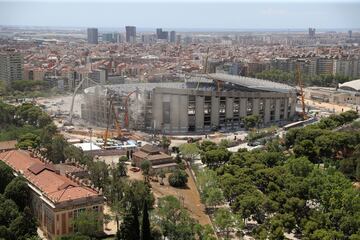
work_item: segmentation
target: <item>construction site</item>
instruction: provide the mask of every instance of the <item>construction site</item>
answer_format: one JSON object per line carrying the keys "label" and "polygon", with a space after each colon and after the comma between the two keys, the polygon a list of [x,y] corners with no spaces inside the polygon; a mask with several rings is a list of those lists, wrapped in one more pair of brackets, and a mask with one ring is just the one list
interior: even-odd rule
{"label": "construction site", "polygon": [[85,89],[83,103],[81,107],[81,118],[92,125],[117,129],[138,130],[150,133],[161,134],[202,134],[214,131],[236,131],[244,128],[243,118],[250,115],[258,115],[261,120],[261,125],[283,124],[293,120],[295,115],[296,95],[296,89],[287,85],[264,80],[223,74],[210,74],[200,76],[190,77],[182,82],[166,83],[145,83],[96,86]]}

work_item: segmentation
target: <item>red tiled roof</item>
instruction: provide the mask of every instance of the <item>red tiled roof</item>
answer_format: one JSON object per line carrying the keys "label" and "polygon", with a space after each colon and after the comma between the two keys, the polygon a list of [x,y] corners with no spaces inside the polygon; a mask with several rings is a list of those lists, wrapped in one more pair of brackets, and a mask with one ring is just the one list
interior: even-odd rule
{"label": "red tiled roof", "polygon": [[47,170],[54,172],[55,172],[55,169],[53,165],[51,164],[35,163],[29,167],[28,170],[34,174],[37,175],[41,172],[46,169]]}
{"label": "red tiled roof", "polygon": [[30,156],[29,151],[19,150],[12,150],[10,151],[0,153],[0,159],[15,170],[23,175],[28,181],[42,192],[52,203],[59,203],[64,201],[73,200],[89,197],[95,197],[99,195],[95,190],[81,185],[70,179],[55,172],[55,167],[51,164],[45,164],[40,159]]}
{"label": "red tiled roof", "polygon": [[0,151],[5,150],[12,150],[16,148],[17,141],[16,140],[12,140],[10,141],[4,141],[0,142]]}

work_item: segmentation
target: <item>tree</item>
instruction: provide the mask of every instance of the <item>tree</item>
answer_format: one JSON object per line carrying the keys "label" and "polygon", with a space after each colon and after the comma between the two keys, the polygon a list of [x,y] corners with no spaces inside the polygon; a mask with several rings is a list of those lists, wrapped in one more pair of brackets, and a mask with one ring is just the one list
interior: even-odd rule
{"label": "tree", "polygon": [[4,196],[12,200],[19,206],[20,210],[23,210],[28,204],[28,200],[30,195],[29,192],[29,188],[26,182],[23,178],[19,177],[17,177],[10,182],[5,189]]}
{"label": "tree", "polygon": [[169,184],[174,187],[182,187],[186,186],[186,184],[188,180],[188,176],[186,172],[182,170],[175,170],[169,177]]}
{"label": "tree", "polygon": [[224,197],[222,192],[221,189],[217,188],[210,188],[208,189],[207,189],[205,202],[207,206],[214,207],[223,203],[224,201]]}
{"label": "tree", "polygon": [[28,147],[35,148],[39,146],[40,142],[40,138],[39,136],[32,133],[28,133],[22,136],[21,136],[18,142],[17,147],[21,149],[28,149]]}
{"label": "tree", "polygon": [[161,180],[160,179],[160,184],[163,185],[163,180],[166,176],[164,171],[165,170],[161,169],[158,176],[159,176]]}
{"label": "tree", "polygon": [[95,186],[100,188],[105,189],[109,183],[109,173],[108,166],[105,162],[97,161],[96,162],[92,162],[88,165],[90,174],[89,176],[91,181],[92,181]]}
{"label": "tree", "polygon": [[318,154],[318,151],[316,147],[311,140],[302,140],[300,143],[295,145],[293,149],[294,152],[296,157],[300,157],[305,156],[313,163],[317,163],[318,162],[317,158]]}
{"label": "tree", "polygon": [[204,140],[200,145],[200,150],[202,150],[204,152],[217,149],[217,147],[216,143],[213,142],[208,140]]}
{"label": "tree", "polygon": [[357,164],[355,175],[357,181],[360,181],[360,162],[358,159]]}
{"label": "tree", "polygon": [[29,238],[33,236],[37,236],[37,226],[35,218],[33,217],[29,208],[25,206],[24,211],[24,212],[13,221],[10,225],[9,229],[13,236],[18,240],[24,240]]}
{"label": "tree", "polygon": [[313,164],[305,157],[301,157],[299,158],[295,158],[289,159],[286,165],[289,169],[292,174],[299,177],[305,177],[309,175],[313,169]]}
{"label": "tree", "polygon": [[149,186],[142,181],[126,181],[126,183],[123,187],[122,192],[121,206],[123,211],[127,211],[131,208],[135,208],[136,211],[140,214],[143,208],[144,201],[148,202],[147,203],[147,207],[151,209],[154,203],[154,197],[150,190]]}
{"label": "tree", "polygon": [[179,149],[183,157],[188,161],[192,161],[198,156],[200,152],[199,149],[196,144],[192,143],[186,143],[179,146]]}
{"label": "tree", "polygon": [[0,161],[0,193],[3,193],[6,187],[14,178],[13,172],[11,168],[8,166],[2,161]]}
{"label": "tree", "polygon": [[162,136],[161,140],[160,142],[163,149],[167,152],[169,148],[170,144],[171,146],[171,142],[170,138],[166,137],[167,136]]}
{"label": "tree", "polygon": [[202,154],[201,158],[202,162],[208,166],[210,168],[214,168],[218,167],[223,164],[230,160],[231,153],[225,148],[218,148],[218,149],[206,151],[206,152]]}
{"label": "tree", "polygon": [[161,229],[164,236],[165,237],[170,240],[196,240],[196,230],[197,222],[189,216],[188,212],[181,205],[179,200],[175,197],[170,195],[158,199],[158,207],[155,213],[156,217],[154,218],[157,224]]}
{"label": "tree", "polygon": [[244,117],[244,124],[246,129],[255,128],[260,123],[260,119],[258,115],[251,115]]}
{"label": "tree", "polygon": [[149,175],[151,167],[151,162],[147,160],[145,160],[141,162],[140,167],[142,171],[144,176],[145,176],[145,178],[146,180],[148,175]]}
{"label": "tree", "polygon": [[81,212],[76,216],[74,218],[72,223],[72,225],[73,223],[77,233],[81,234],[79,235],[87,236],[91,238],[95,238],[96,237],[98,233],[102,231],[103,223],[101,220],[102,218],[100,213],[96,211],[90,210],[86,210],[82,212]]}
{"label": "tree", "polygon": [[225,233],[225,239],[229,239],[230,233],[233,229],[237,227],[239,228],[242,226],[242,222],[231,212],[227,209],[225,208],[221,208],[216,211],[215,216],[214,222],[217,227],[218,227],[220,231]]}
{"label": "tree", "polygon": [[138,211],[133,207],[129,210],[131,211],[126,212],[124,217],[123,219],[123,223],[121,224],[120,229],[117,235],[119,240],[139,240],[140,238],[139,222],[138,217]]}
{"label": "tree", "polygon": [[152,240],[151,232],[150,228],[150,224],[148,211],[147,202],[145,201],[142,215],[143,219],[142,217],[141,237],[141,240]]}
{"label": "tree", "polygon": [[0,226],[3,226],[1,225],[8,227],[12,221],[13,222],[19,215],[18,207],[16,204],[13,200],[7,199],[2,195],[0,193]]}
{"label": "tree", "polygon": [[63,162],[65,159],[64,151],[66,144],[66,142],[62,135],[56,135],[52,140],[51,148],[51,152],[50,157],[51,161],[56,164],[56,163]]}

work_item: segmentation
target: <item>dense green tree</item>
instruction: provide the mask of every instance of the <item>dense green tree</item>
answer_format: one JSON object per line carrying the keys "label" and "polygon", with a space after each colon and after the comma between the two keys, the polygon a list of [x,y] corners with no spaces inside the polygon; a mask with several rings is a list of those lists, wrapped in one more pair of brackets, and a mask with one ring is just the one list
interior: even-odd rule
{"label": "dense green tree", "polygon": [[200,147],[199,145],[200,150],[204,152],[217,149],[218,148],[216,144],[216,143],[213,142],[208,140],[203,140],[205,141],[201,142]]}
{"label": "dense green tree", "polygon": [[149,186],[142,181],[127,181],[125,185],[123,186],[122,193],[121,205],[123,210],[126,211],[130,208],[135,208],[138,212],[140,215],[143,208],[144,201],[148,202],[147,203],[147,206],[150,210],[153,206],[154,202],[154,197],[150,190]]}
{"label": "dense green tree", "polygon": [[15,118],[15,114],[16,108],[13,106],[5,103],[0,100],[0,126],[5,126],[11,124],[13,124],[15,121],[14,116]]}
{"label": "dense green tree", "polygon": [[141,240],[152,240],[150,224],[149,216],[148,211],[147,203],[145,200],[142,214],[141,235]]}
{"label": "dense green tree", "polygon": [[2,225],[8,227],[12,221],[13,221],[19,216],[19,212],[18,207],[14,201],[6,198],[1,194],[0,195],[0,226]]}
{"label": "dense green tree", "polygon": [[171,142],[170,138],[166,137],[167,136],[162,136],[160,143],[162,148],[167,152],[169,148],[170,144],[171,146]]}
{"label": "dense green tree", "polygon": [[109,171],[108,166],[105,162],[99,161],[95,161],[97,162],[92,162],[88,165],[89,169],[90,175],[89,174],[90,179],[95,186],[96,187],[98,187],[104,189],[108,186],[110,180],[109,177]]}
{"label": "dense green tree", "polygon": [[102,231],[103,223],[101,220],[101,213],[100,213],[96,211],[88,210],[84,210],[86,211],[81,212],[73,219],[72,224],[74,224],[75,230],[76,228],[76,233],[77,233],[83,236],[87,236],[91,239],[93,239]]}
{"label": "dense green tree", "polygon": [[286,165],[289,169],[291,173],[295,176],[301,177],[305,177],[309,175],[309,173],[311,173],[313,169],[313,165],[312,164],[306,157],[302,157],[298,158],[290,158],[286,164]]}
{"label": "dense green tree", "polygon": [[117,178],[117,179],[121,177],[126,177],[127,175],[127,167],[124,161],[120,161],[119,159],[119,162],[118,162],[113,170],[113,177]]}
{"label": "dense green tree", "polygon": [[59,163],[64,161],[65,159],[64,150],[67,144],[63,136],[59,135],[56,135],[52,140],[51,149],[50,158],[53,163]]}
{"label": "dense green tree", "polygon": [[293,150],[294,152],[296,157],[306,156],[312,163],[317,163],[318,161],[318,150],[316,146],[314,146],[313,142],[309,140],[303,140],[298,144],[294,146]]}
{"label": "dense green tree", "polygon": [[244,226],[241,220],[229,210],[225,208],[221,208],[217,210],[215,214],[214,223],[225,236],[225,239],[230,239],[230,233],[236,229],[240,229]]}
{"label": "dense green tree", "polygon": [[156,216],[155,220],[158,225],[161,229],[164,236],[165,237],[170,240],[195,240],[197,236],[197,224],[195,220],[190,217],[188,213],[181,205],[180,201],[176,197],[172,196],[166,196],[158,199],[158,207],[155,212]]}
{"label": "dense green tree", "polygon": [[123,218],[123,221],[120,227],[120,229],[117,235],[117,239],[122,240],[139,240],[140,238],[140,229],[138,217],[138,212],[133,206],[130,210],[126,212]]}
{"label": "dense green tree", "polygon": [[244,121],[245,128],[248,129],[257,127],[260,122],[260,119],[258,115],[251,115],[244,117],[243,121]]}
{"label": "dense green tree", "polygon": [[186,172],[182,170],[175,170],[174,172],[170,174],[169,179],[169,184],[174,187],[182,187],[186,186],[187,180],[188,182],[188,176]]}
{"label": "dense green tree", "polygon": [[14,221],[12,221],[10,225],[9,230],[16,240],[24,240],[29,238],[33,236],[37,236],[37,224],[35,219],[31,213],[31,212],[30,208],[26,207],[21,215],[17,217]]}
{"label": "dense green tree", "polygon": [[201,161],[205,164],[210,168],[214,168],[218,167],[223,164],[230,160],[231,153],[225,148],[219,148],[217,149],[211,150],[204,152],[201,156]]}
{"label": "dense green tree", "polygon": [[21,177],[16,177],[9,183],[5,189],[4,196],[9,199],[13,200],[22,211],[28,204],[28,200],[30,196],[30,190],[25,180]]}
{"label": "dense green tree", "polygon": [[35,148],[39,146],[40,142],[40,138],[39,136],[32,133],[28,133],[22,136],[21,136],[18,142],[17,147],[21,149],[28,149],[28,147]]}
{"label": "dense green tree", "polygon": [[222,192],[220,188],[208,188],[205,194],[204,195],[206,196],[205,200],[205,204],[210,207],[215,207],[218,205],[222,204],[224,201],[224,197]]}
{"label": "dense green tree", "polygon": [[192,143],[188,143],[180,145],[179,149],[183,157],[184,158],[188,161],[192,161],[199,155],[200,151],[196,144]]}
{"label": "dense green tree", "polygon": [[3,193],[7,185],[13,180],[15,176],[14,177],[12,169],[8,166],[2,161],[0,161],[0,193]]}
{"label": "dense green tree", "polygon": [[146,180],[148,175],[149,175],[151,168],[151,162],[147,160],[145,160],[141,162],[140,167],[142,171],[145,178]]}

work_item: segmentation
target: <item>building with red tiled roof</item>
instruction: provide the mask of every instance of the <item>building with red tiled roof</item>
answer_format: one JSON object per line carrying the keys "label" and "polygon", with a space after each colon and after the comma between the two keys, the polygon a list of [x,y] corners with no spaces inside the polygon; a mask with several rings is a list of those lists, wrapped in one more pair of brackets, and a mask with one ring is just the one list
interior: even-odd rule
{"label": "building with red tiled roof", "polygon": [[49,239],[54,239],[60,236],[71,234],[74,229],[72,222],[79,212],[89,209],[101,212],[103,211],[104,198],[102,195],[102,191],[93,187],[86,186],[79,178],[72,177],[72,175],[66,174],[66,176],[60,175],[60,171],[57,170],[54,165],[34,151],[16,150],[0,152],[0,159],[14,170],[14,174],[18,176],[22,176],[26,179],[31,190],[31,207],[38,222],[40,227]]}
{"label": "building with red tiled roof", "polygon": [[0,142],[0,152],[12,150],[16,149],[17,140],[11,140],[9,141],[4,141]]}
{"label": "building with red tiled roof", "polygon": [[140,150],[133,153],[132,158],[133,161],[137,167],[140,167],[142,162],[144,161],[148,161],[151,163],[151,167],[152,171],[156,172],[161,169],[166,170],[164,171],[173,170],[171,169],[177,168],[177,164],[176,164],[171,156],[165,153],[160,151],[159,148],[152,145],[146,144]]}

